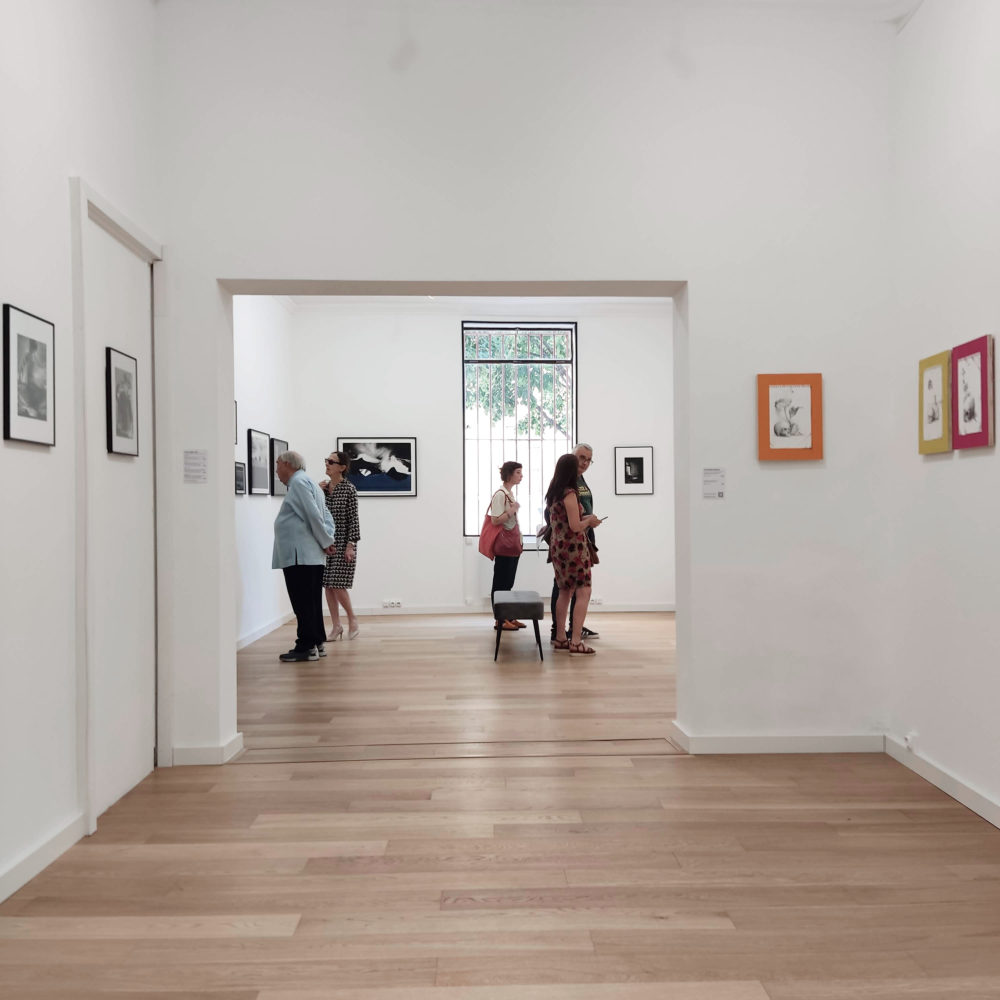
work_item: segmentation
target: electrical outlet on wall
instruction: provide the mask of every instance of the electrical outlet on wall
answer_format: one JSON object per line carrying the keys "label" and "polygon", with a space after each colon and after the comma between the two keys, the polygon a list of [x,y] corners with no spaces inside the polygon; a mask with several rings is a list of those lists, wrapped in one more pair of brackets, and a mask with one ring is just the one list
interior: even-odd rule
{"label": "electrical outlet on wall", "polygon": [[591,603],[595,605],[599,605],[603,604],[603,597],[591,597]]}

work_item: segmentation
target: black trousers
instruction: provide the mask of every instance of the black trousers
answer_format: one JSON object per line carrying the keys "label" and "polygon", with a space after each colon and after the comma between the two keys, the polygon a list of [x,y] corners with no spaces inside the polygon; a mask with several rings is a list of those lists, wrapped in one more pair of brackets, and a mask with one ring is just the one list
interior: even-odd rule
{"label": "black trousers", "polygon": [[283,568],[283,572],[288,594],[297,622],[296,650],[306,650],[324,643],[325,638],[322,603],[324,564],[318,565],[297,565]]}
{"label": "black trousers", "polygon": [[506,556],[496,555],[494,559],[494,567],[493,582],[491,592],[491,607],[496,591],[508,591],[513,589],[520,556]]}

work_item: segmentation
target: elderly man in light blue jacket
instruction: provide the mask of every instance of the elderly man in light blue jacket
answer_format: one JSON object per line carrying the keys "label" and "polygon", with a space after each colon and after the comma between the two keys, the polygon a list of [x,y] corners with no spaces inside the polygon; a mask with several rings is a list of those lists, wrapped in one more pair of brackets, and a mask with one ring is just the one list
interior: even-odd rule
{"label": "elderly man in light blue jacket", "polygon": [[333,522],[321,490],[305,473],[305,462],[299,453],[287,450],[276,457],[275,468],[277,476],[288,489],[274,524],[274,540],[272,568],[283,570],[287,590],[297,621],[297,635],[295,647],[278,657],[282,662],[301,662],[315,660],[325,653],[325,634],[322,605],[322,579],[327,555],[335,552]]}

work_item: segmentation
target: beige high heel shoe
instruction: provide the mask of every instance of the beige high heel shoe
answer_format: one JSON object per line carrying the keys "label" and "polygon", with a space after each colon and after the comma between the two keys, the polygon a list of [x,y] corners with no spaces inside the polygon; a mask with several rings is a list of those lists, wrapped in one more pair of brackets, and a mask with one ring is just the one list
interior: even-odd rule
{"label": "beige high heel shoe", "polygon": [[358,637],[360,633],[360,629],[357,625],[355,628],[348,631],[348,639],[352,640]]}
{"label": "beige high heel shoe", "polygon": [[327,639],[327,640],[331,642],[335,641],[343,636],[344,630],[343,625],[339,625],[336,629],[332,629]]}

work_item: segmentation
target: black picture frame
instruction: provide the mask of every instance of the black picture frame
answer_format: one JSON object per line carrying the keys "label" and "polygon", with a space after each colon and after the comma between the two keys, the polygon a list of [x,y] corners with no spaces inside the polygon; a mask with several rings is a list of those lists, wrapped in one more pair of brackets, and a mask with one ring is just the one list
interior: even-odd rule
{"label": "black picture frame", "polygon": [[653,495],[653,446],[615,446],[615,495]]}
{"label": "black picture frame", "polygon": [[247,434],[247,486],[249,495],[270,495],[269,434],[248,427]]}
{"label": "black picture frame", "polygon": [[246,476],[246,466],[243,462],[235,461],[235,495],[245,495],[247,491]]}
{"label": "black picture frame", "polygon": [[3,439],[55,446],[55,327],[52,323],[10,304],[3,304]]}
{"label": "black picture frame", "polygon": [[135,457],[139,456],[138,399],[138,376],[137,359],[112,347],[106,347],[105,385],[106,395],[106,445],[108,453]]}
{"label": "black picture frame", "polygon": [[417,493],[417,458],[415,437],[360,437],[341,437],[337,439],[337,450],[345,452],[350,460],[346,478],[356,489],[360,496],[371,497],[415,497]]}
{"label": "black picture frame", "polygon": [[288,450],[288,442],[283,440],[271,437],[270,442],[270,465],[271,487],[271,495],[276,496],[285,496],[288,492],[285,484],[278,478],[276,468],[276,457]]}

